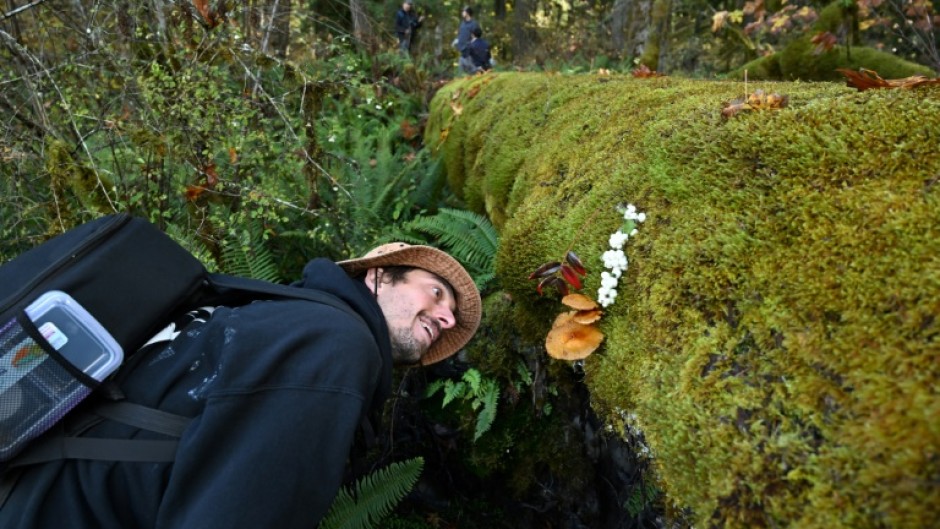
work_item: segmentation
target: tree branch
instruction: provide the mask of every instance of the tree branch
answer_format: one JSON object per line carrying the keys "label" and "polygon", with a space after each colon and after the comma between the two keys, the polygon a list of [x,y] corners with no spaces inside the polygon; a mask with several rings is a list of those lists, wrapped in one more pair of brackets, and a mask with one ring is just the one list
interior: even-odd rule
{"label": "tree branch", "polygon": [[35,0],[32,2],[21,6],[1,15],[0,16],[0,21],[5,20],[8,18],[11,18],[26,10],[36,6],[45,2],[47,0]]}

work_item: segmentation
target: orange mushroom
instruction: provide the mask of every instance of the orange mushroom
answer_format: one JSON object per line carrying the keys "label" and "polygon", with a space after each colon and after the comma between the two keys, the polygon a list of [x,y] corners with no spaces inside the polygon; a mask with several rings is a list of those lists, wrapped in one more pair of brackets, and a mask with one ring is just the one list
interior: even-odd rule
{"label": "orange mushroom", "polygon": [[551,357],[566,360],[579,360],[585,358],[598,348],[604,337],[598,329],[590,325],[584,325],[571,320],[554,327],[548,334],[546,338],[546,349]]}
{"label": "orange mushroom", "polygon": [[575,312],[572,317],[573,321],[586,325],[592,324],[600,319],[603,313],[601,310],[594,309],[596,310],[583,310]]}
{"label": "orange mushroom", "polygon": [[598,304],[590,298],[582,294],[574,293],[564,296],[561,301],[564,305],[579,310],[593,310],[598,308]]}

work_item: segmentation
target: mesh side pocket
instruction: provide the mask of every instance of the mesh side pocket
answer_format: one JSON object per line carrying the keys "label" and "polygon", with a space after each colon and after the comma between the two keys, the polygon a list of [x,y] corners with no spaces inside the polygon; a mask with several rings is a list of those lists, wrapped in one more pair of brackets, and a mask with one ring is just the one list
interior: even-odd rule
{"label": "mesh side pocket", "polygon": [[39,344],[15,318],[0,326],[0,461],[7,461],[21,451],[27,443],[50,428],[78,403],[90,394],[91,388],[84,384],[47,352],[51,346],[47,343]]}

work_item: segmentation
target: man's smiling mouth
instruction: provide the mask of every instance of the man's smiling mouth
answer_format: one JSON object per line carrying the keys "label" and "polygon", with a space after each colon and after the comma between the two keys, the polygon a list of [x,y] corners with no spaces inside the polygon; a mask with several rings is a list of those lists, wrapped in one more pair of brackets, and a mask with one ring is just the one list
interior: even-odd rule
{"label": "man's smiling mouth", "polygon": [[421,325],[425,330],[428,333],[430,342],[432,343],[435,341],[435,337],[439,334],[439,330],[436,325],[430,322],[424,321],[426,320],[421,320]]}

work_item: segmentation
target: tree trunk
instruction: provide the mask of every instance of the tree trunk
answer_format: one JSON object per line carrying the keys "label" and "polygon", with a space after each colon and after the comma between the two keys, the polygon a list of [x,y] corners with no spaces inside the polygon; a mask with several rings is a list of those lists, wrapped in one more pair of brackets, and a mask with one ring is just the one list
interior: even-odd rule
{"label": "tree trunk", "polygon": [[506,0],[494,0],[493,6],[494,16],[495,20],[501,20],[505,19],[507,11],[506,10]]}
{"label": "tree trunk", "polygon": [[369,18],[363,5],[363,0],[350,0],[349,3],[352,22],[354,39],[359,44],[360,48],[370,53],[378,52],[375,38]]}
{"label": "tree trunk", "polygon": [[671,0],[655,0],[652,5],[650,27],[650,31],[645,43],[642,55],[640,59],[640,63],[646,66],[651,70],[655,71],[659,71],[660,65],[660,60],[665,50],[668,34],[669,15],[671,11]]}
{"label": "tree trunk", "polygon": [[267,22],[264,27],[264,35],[262,43],[262,52],[271,54],[277,57],[282,58],[286,57],[288,47],[290,39],[290,34],[291,0],[269,0],[265,8],[264,18]]}
{"label": "tree trunk", "polygon": [[513,17],[512,40],[511,46],[514,58],[518,60],[524,58],[528,52],[532,49],[534,37],[530,27],[533,8],[533,0],[515,0],[514,4]]}

